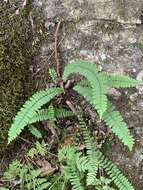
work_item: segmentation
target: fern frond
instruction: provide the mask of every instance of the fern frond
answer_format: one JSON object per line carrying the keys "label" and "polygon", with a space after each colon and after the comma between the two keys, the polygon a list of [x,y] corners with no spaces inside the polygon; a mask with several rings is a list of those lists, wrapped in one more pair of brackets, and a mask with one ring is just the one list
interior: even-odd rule
{"label": "fern frond", "polygon": [[80,127],[81,127],[84,140],[85,145],[87,150],[87,156],[89,165],[88,169],[87,180],[87,185],[92,185],[96,182],[97,178],[97,176],[99,165],[98,157],[96,149],[97,149],[96,147],[96,143],[94,139],[92,138],[94,137],[91,137],[90,133],[87,127],[85,122],[83,120],[81,116],[79,116]]}
{"label": "fern frond", "polygon": [[34,94],[30,99],[31,100],[26,101],[22,108],[20,110],[17,114],[11,127],[9,130],[8,135],[8,143],[9,143],[17,137],[21,132],[24,128],[29,122],[36,112],[37,111],[45,104],[47,103],[57,95],[61,94],[63,91],[63,89],[61,88],[52,88],[50,89],[41,91]]}
{"label": "fern frond", "polygon": [[[95,141],[91,136],[89,133],[89,131],[85,123],[82,118],[83,117],[79,117],[80,123],[80,125],[82,129],[85,145],[87,149],[91,150],[92,151],[88,153],[87,157],[89,158],[89,165],[93,167],[96,167],[94,166],[92,166],[91,163],[95,162],[96,166],[97,170],[99,167],[99,169],[103,168],[115,184],[120,190],[134,190],[133,186],[132,186],[128,180],[122,173],[118,168],[116,165],[115,165],[102,154],[96,147]],[[91,172],[92,176],[91,174],[88,179],[89,181],[89,183],[86,183],[90,185],[95,184],[96,180],[96,178],[98,183],[98,180],[95,174],[93,169],[93,172]],[[90,174],[90,168],[89,171],[88,175]],[[91,160],[93,161],[90,162],[90,160]]]}
{"label": "fern frond", "polygon": [[74,73],[78,73],[84,76],[89,81],[92,88],[92,95],[94,108],[98,110],[97,111],[99,114],[101,118],[102,116],[102,115],[105,111],[107,107],[107,99],[106,94],[108,90],[107,81],[107,76],[103,75],[102,73],[98,72],[96,65],[86,61],[78,60],[66,66],[64,71],[63,78],[65,80],[67,79],[70,74]]}
{"label": "fern frond", "polygon": [[69,111],[63,108],[55,108],[55,117],[58,119],[62,118],[60,119],[64,118],[74,116],[74,113],[71,111]]}
{"label": "fern frond", "polygon": [[[72,186],[74,190],[84,190],[83,186],[82,185],[80,180],[81,180],[79,175],[78,172],[77,168],[77,163],[79,164],[79,159],[81,155],[81,154],[76,152],[78,151],[73,147],[69,146],[67,146],[63,147],[60,151],[59,149],[59,153],[58,155],[59,161],[63,161],[65,162],[66,160],[66,166],[64,168],[65,177],[70,181]],[[79,165],[78,166],[80,167]]]}
{"label": "fern frond", "polygon": [[115,109],[113,105],[108,100],[108,106],[106,112],[104,113],[102,118],[105,122],[108,127],[112,129],[113,133],[122,141],[124,145],[128,146],[129,150],[132,150],[134,143],[134,139],[132,135],[131,135],[127,125],[124,121],[121,115],[118,111],[115,111]]}
{"label": "fern frond", "polygon": [[[126,123],[124,121],[121,115],[118,111],[115,111],[115,107],[108,101],[107,108],[106,112],[103,114],[102,118],[105,122],[108,127],[112,129],[113,133],[121,140],[124,145],[128,146],[129,150],[132,150],[134,143],[134,139],[132,135],[131,135]],[[77,85],[74,87],[74,91],[75,90],[80,94],[92,105],[91,87],[84,87]]]}
{"label": "fern frond", "polygon": [[57,82],[59,79],[56,72],[54,68],[53,68],[49,69],[50,78],[51,77],[53,82],[56,83],[57,83]]}
{"label": "fern frond", "polygon": [[98,159],[100,160],[100,167],[104,169],[109,176],[113,181],[115,184],[119,189],[120,190],[135,190],[134,188],[128,180],[122,173],[115,164],[114,164],[109,160],[99,151],[98,152],[98,157],[99,155]]}
{"label": "fern frond", "polygon": [[38,139],[42,138],[42,134],[41,133],[35,126],[31,125],[29,126],[28,127],[28,128],[31,134]]}
{"label": "fern frond", "polygon": [[73,112],[67,110],[62,108],[55,108],[54,106],[54,119],[52,114],[51,111],[51,107],[47,108],[49,109],[42,109],[36,112],[29,122],[29,124],[30,124],[42,121],[46,121],[50,120],[50,121],[57,118],[58,119],[66,118],[67,117],[74,116]]}
{"label": "fern frond", "polygon": [[104,75],[108,76],[108,85],[109,87],[120,88],[134,87],[138,85],[143,84],[143,81],[139,81],[132,78],[128,76],[116,75],[110,75],[106,74]]}
{"label": "fern frond", "polygon": [[84,190],[84,189],[80,181],[80,179],[77,173],[76,168],[72,167],[74,166],[69,166],[69,172],[70,176],[69,174],[69,179],[73,188],[73,190]]}

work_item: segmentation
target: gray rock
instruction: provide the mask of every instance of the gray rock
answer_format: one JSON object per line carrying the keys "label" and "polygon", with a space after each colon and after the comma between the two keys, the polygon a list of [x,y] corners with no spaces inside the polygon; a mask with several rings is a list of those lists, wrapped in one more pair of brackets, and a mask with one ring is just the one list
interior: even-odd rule
{"label": "gray rock", "polygon": [[[127,74],[142,81],[143,59],[143,48],[141,48],[140,43],[142,46],[143,40],[143,36],[142,32],[143,26],[142,12],[143,8],[143,0],[65,0],[35,0],[35,6],[41,7],[45,16],[45,25],[50,36],[41,48],[41,54],[42,60],[40,65],[41,69],[48,68],[50,63],[55,64],[55,59],[50,57],[54,51],[54,34],[56,27],[58,21],[62,18],[64,19],[59,35],[59,41],[61,40],[60,47],[59,45],[61,62],[62,67],[74,58],[81,58],[89,60],[98,64],[100,68],[110,73]],[[137,89],[131,90],[130,89],[126,90],[125,98],[123,98],[121,103],[117,97],[116,104],[121,107],[119,109],[131,129],[131,133],[136,137],[136,145],[133,152],[128,152],[128,150],[119,143],[115,143],[113,147],[112,159],[121,166],[126,174],[136,186],[138,190],[143,190],[143,156],[142,152],[143,140],[143,116],[143,104],[142,100],[143,96],[143,92],[139,86]],[[119,92],[117,96],[122,96],[123,94]]]}

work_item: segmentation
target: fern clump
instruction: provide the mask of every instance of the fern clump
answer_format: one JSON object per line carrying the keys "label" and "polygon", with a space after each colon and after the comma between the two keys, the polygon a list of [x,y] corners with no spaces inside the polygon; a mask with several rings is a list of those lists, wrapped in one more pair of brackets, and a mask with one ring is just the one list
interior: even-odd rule
{"label": "fern clump", "polygon": [[[82,179],[86,178],[86,185],[83,186],[86,188],[90,186],[100,190],[103,189],[115,190],[110,186],[113,182],[119,190],[134,190],[133,186],[130,184],[128,180],[117,167],[116,165],[112,163],[109,159],[105,157],[97,147],[95,141],[92,136],[91,136],[87,126],[86,125],[81,116],[79,118],[80,122],[80,126],[82,131],[86,151],[85,154],[79,151],[75,148],[70,146],[63,147],[59,152],[59,161],[62,163],[67,163],[65,164],[64,165],[64,169],[65,177],[70,181],[72,186],[74,190],[83,189]],[[99,173],[105,171],[108,176],[108,179],[105,179],[104,176],[100,176]]]}
{"label": "fern clump", "polygon": [[[72,88],[78,93],[86,99],[104,122],[122,142],[125,145],[131,150],[132,150],[134,143],[134,139],[129,130],[122,116],[115,108],[109,100],[107,95],[110,88],[124,88],[133,87],[143,83],[127,76],[116,75],[111,75],[105,72],[100,71],[96,65],[87,61],[77,60],[65,67],[62,79],[58,77],[54,69],[51,69],[49,73],[56,87],[48,89],[35,93],[23,106],[17,114],[8,133],[8,144],[17,137],[27,125],[29,130],[37,139],[43,139],[41,132],[32,124],[43,121],[47,121],[54,128],[58,119],[60,119],[72,116],[77,116],[80,126],[85,148],[82,152],[78,148],[71,146],[67,146],[59,150],[58,157],[63,169],[61,176],[65,179],[59,182],[60,186],[64,190],[66,186],[65,184],[70,184],[73,190],[83,190],[92,187],[98,190],[114,190],[111,184],[114,184],[120,190],[135,190],[128,180],[117,167],[107,158],[104,155],[97,147],[97,142],[91,135],[87,125],[84,121],[81,114],[76,113],[76,112],[72,105],[67,103],[68,89],[72,86],[65,82],[71,74],[79,74],[86,78],[78,83]],[[41,190],[48,187],[47,179],[39,178],[39,174],[33,169],[29,170],[33,173],[26,173],[30,181],[25,184],[24,188],[33,188],[31,185],[31,176],[34,176],[34,180],[36,180],[36,185],[34,189]],[[27,155],[31,159],[38,155],[45,156],[46,152],[47,152],[43,143],[41,145],[38,140],[36,143],[36,148],[31,148]],[[59,105],[55,106],[56,102],[65,102],[70,107],[72,111],[63,108]],[[62,100],[51,102],[51,100],[63,93],[67,95]],[[59,189],[58,185],[54,183],[49,188],[50,190],[54,190],[55,187]],[[108,176],[100,176],[102,170]],[[45,107],[41,107],[47,104]]]}
{"label": "fern clump", "polygon": [[[32,190],[32,189],[39,190],[44,190],[48,188],[51,185],[45,177],[41,177],[40,175],[41,171],[37,169],[34,169],[32,165],[30,163],[26,164],[21,164],[20,161],[16,160],[10,164],[8,169],[4,174],[3,180],[9,181],[11,187],[14,186],[15,186],[16,190],[19,186],[19,189]],[[15,181],[19,181],[20,182],[16,184]]]}

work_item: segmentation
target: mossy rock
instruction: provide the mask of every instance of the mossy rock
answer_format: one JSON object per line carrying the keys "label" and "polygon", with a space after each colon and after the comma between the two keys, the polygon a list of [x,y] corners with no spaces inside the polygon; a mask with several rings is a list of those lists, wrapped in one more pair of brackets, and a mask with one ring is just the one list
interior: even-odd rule
{"label": "mossy rock", "polygon": [[3,1],[0,4],[1,23],[0,32],[0,84],[1,88],[0,93],[0,154],[5,151],[8,147],[7,146],[7,133],[10,126],[13,118],[17,111],[23,103],[27,96],[31,95],[33,88],[32,80],[30,70],[29,68],[30,64],[30,60],[32,56],[33,51],[32,42],[32,30],[31,23],[29,19],[29,13],[30,3],[24,10],[20,10],[18,15],[15,11],[18,9],[18,5],[11,3],[7,3]]}

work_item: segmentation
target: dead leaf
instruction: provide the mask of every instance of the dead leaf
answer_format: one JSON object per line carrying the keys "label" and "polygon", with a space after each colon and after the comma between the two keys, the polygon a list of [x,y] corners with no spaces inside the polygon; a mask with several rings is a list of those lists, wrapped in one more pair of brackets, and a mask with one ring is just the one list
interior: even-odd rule
{"label": "dead leaf", "polygon": [[57,167],[55,168],[52,167],[50,163],[46,160],[39,160],[35,162],[39,165],[38,166],[42,167],[39,169],[41,173],[41,176],[49,176],[53,174],[57,169]]}

